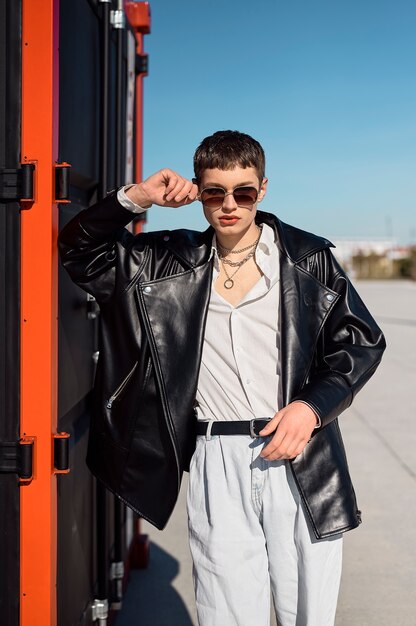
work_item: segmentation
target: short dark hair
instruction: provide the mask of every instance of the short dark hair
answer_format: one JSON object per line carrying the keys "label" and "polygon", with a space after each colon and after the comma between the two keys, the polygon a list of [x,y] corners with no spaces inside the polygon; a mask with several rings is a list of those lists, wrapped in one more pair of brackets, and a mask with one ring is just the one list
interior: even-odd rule
{"label": "short dark hair", "polygon": [[265,156],[264,151],[260,143],[247,134],[237,131],[225,130],[215,132],[213,135],[204,138],[196,150],[194,156],[194,169],[196,181],[199,185],[202,173],[206,169],[212,169],[217,168],[221,170],[229,170],[238,166],[243,168],[250,167],[254,167],[257,171],[258,178],[261,184],[264,177],[265,171]]}

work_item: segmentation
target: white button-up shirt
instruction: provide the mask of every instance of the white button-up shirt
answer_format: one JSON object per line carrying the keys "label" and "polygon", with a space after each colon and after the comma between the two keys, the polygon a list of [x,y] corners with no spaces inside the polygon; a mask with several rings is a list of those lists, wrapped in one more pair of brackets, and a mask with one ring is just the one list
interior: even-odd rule
{"label": "white button-up shirt", "polygon": [[255,260],[263,274],[257,282],[236,306],[230,305],[214,288],[220,270],[214,234],[212,252],[214,257],[213,280],[205,330],[201,364],[196,399],[198,420],[245,420],[262,417],[273,417],[279,407],[279,390],[280,368],[278,318],[279,294],[279,255],[272,228],[265,223],[255,253]]}

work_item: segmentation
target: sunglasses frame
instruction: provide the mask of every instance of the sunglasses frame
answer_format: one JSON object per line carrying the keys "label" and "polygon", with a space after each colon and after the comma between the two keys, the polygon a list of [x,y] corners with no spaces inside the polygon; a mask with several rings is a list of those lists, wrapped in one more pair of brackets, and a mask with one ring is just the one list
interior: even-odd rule
{"label": "sunglasses frame", "polygon": [[[260,192],[260,188],[258,191],[255,186],[247,185],[241,185],[236,187],[233,191],[229,192],[225,192],[225,190],[221,187],[217,187],[213,186],[207,187],[201,190],[197,197],[198,200],[205,206],[201,198],[203,192],[210,189],[216,189],[220,190],[224,192],[224,196],[220,205],[213,207],[207,207],[211,210],[216,210],[222,208],[224,202],[227,195],[233,195],[235,201],[237,205],[243,208],[251,208],[257,202]],[[256,197],[250,206],[245,205],[239,205],[234,195],[235,191],[239,189],[254,189],[256,192]]]}

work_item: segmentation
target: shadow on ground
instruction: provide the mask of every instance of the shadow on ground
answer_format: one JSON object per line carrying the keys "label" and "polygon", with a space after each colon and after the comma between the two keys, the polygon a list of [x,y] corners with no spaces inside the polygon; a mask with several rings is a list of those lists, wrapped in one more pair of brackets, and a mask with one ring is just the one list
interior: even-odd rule
{"label": "shadow on ground", "polygon": [[147,569],[131,571],[129,583],[124,596],[122,609],[116,620],[115,626],[193,626],[193,622],[185,604],[181,597],[172,584],[179,572],[180,563],[168,553],[155,544],[151,542],[149,565]]}

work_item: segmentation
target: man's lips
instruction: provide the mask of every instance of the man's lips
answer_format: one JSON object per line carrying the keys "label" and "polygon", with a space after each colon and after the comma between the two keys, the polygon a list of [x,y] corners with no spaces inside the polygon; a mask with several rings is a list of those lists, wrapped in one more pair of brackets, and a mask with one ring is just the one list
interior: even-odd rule
{"label": "man's lips", "polygon": [[219,221],[224,222],[233,222],[233,223],[239,220],[240,218],[236,216],[221,216],[223,217],[219,217]]}

